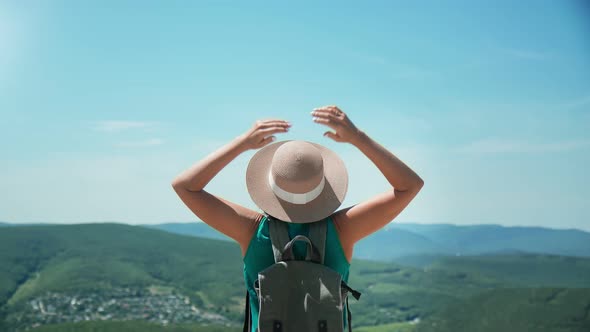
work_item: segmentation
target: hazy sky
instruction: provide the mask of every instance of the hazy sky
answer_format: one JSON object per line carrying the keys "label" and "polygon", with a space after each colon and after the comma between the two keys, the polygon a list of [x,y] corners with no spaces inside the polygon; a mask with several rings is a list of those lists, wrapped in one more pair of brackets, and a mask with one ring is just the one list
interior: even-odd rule
{"label": "hazy sky", "polygon": [[[184,169],[249,128],[257,118],[284,118],[294,123],[290,133],[280,138],[308,140],[324,144],[341,154],[350,172],[350,189],[344,205],[350,205],[388,188],[383,176],[354,148],[322,137],[325,128],[312,122],[309,113],[314,107],[338,104],[360,128],[395,153],[426,181],[422,192],[395,222],[522,225],[590,229],[590,8],[581,1],[444,1],[321,1],[25,1],[1,1],[0,9],[0,221],[70,223],[100,221],[151,223],[197,220],[171,190],[170,181]],[[244,184],[245,168],[253,152],[240,156],[207,187],[211,192],[253,208]]]}

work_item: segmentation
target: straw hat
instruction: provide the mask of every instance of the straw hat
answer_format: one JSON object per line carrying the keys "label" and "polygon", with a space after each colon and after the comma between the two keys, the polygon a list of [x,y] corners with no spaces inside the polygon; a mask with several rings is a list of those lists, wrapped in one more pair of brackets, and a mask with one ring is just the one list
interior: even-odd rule
{"label": "straw hat", "polygon": [[250,160],[246,174],[246,182],[248,191],[255,204],[265,212],[283,221],[297,223],[308,223],[320,220],[332,214],[341,204],[346,194],[348,183],[348,175],[344,164],[336,153],[321,145],[305,141],[295,140],[278,142],[268,145],[257,152]]}

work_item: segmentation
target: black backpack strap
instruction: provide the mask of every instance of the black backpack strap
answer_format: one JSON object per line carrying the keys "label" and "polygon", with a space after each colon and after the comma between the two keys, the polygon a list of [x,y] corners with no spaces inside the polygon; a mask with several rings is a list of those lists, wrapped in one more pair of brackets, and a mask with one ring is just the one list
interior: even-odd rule
{"label": "black backpack strap", "polygon": [[244,313],[244,321],[243,332],[250,332],[252,323],[251,320],[251,316],[249,300],[249,294],[247,290],[246,292],[245,306]]}
{"label": "black backpack strap", "polygon": [[346,293],[345,298],[345,304],[347,312],[347,316],[348,332],[352,332],[352,316],[349,305],[349,298],[348,293],[352,294],[352,295],[357,301],[360,299],[361,293],[353,289],[346,284],[346,282],[342,281],[341,282],[341,288],[345,290]]}
{"label": "black backpack strap", "polygon": [[316,249],[319,253],[321,258],[320,263],[324,264],[327,227],[327,220],[323,218],[323,220],[315,222],[309,224],[309,238]]}
{"label": "black backpack strap", "polygon": [[286,223],[271,217],[272,216],[268,216],[267,218],[269,229],[269,233],[272,245],[273,252],[275,263],[282,261],[282,254],[284,249],[290,240],[288,231],[288,227]]}
{"label": "black backpack strap", "polygon": [[347,319],[348,331],[351,332],[352,332],[352,319],[351,310],[350,312],[348,297],[346,297],[346,301],[347,315]]}

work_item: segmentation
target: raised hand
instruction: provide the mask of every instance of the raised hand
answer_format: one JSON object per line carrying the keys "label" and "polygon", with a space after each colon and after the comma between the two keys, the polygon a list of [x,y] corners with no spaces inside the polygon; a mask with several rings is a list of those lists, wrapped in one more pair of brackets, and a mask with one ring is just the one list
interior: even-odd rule
{"label": "raised hand", "polygon": [[311,113],[314,122],[326,125],[335,131],[325,131],[324,136],[328,137],[338,142],[342,142],[353,143],[360,136],[360,132],[344,112],[334,105],[315,108]]}
{"label": "raised hand", "polygon": [[275,140],[276,138],[273,134],[280,133],[284,133],[288,131],[291,125],[288,121],[273,119],[275,120],[257,120],[254,124],[248,131],[239,137],[241,143],[245,149],[256,149],[261,148]]}

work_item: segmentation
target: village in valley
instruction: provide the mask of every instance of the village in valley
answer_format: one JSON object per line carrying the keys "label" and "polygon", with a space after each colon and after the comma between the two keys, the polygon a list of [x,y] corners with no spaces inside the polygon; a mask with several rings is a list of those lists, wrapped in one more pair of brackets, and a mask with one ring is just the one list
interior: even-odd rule
{"label": "village in valley", "polygon": [[158,323],[164,325],[181,323],[204,322],[225,325],[229,324],[229,320],[220,314],[209,312],[196,307],[188,297],[173,291],[160,292],[152,288],[146,289],[116,288],[107,292],[103,291],[94,293],[75,294],[55,293],[46,293],[27,302],[26,307],[18,316],[13,318],[22,331],[43,325],[73,322],[103,320],[140,320]]}

